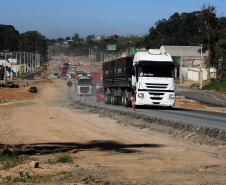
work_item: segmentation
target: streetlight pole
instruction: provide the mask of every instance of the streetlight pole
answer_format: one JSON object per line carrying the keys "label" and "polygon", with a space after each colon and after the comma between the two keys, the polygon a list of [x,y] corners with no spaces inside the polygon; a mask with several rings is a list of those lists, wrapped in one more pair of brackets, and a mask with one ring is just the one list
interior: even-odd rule
{"label": "streetlight pole", "polygon": [[5,53],[5,63],[4,76],[4,83],[6,83],[6,58],[7,52],[10,50],[3,50]]}
{"label": "streetlight pole", "polygon": [[27,62],[26,64],[27,68],[27,72],[28,70],[28,64],[29,58],[28,54],[30,53],[27,53]]}
{"label": "streetlight pole", "polygon": [[25,59],[25,51],[23,56],[24,60],[24,74],[26,72],[25,69],[26,71]]}
{"label": "streetlight pole", "polygon": [[37,55],[37,50],[35,56],[36,66],[38,66],[38,62]]}
{"label": "streetlight pole", "polygon": [[32,73],[34,71],[33,68],[34,68],[33,65],[33,53],[31,53],[31,63],[32,63],[31,67]]}
{"label": "streetlight pole", "polygon": [[182,70],[182,45],[181,48],[181,54],[180,67],[180,84],[182,84],[182,77],[183,79]]}
{"label": "streetlight pole", "polygon": [[16,53],[16,78],[17,76],[18,66],[18,62],[17,51]]}
{"label": "streetlight pole", "polygon": [[12,64],[13,52],[11,54],[11,75],[10,76],[12,82],[12,75],[13,77],[12,68]]}
{"label": "streetlight pole", "polygon": [[203,85],[202,82],[202,43],[201,45],[201,53],[200,66],[200,88],[201,90]]}
{"label": "streetlight pole", "polygon": [[32,71],[32,67],[31,56],[32,54],[30,52],[30,71]]}
{"label": "streetlight pole", "polygon": [[20,75],[21,77],[21,72],[22,68],[21,63],[21,52],[19,52],[20,54]]}

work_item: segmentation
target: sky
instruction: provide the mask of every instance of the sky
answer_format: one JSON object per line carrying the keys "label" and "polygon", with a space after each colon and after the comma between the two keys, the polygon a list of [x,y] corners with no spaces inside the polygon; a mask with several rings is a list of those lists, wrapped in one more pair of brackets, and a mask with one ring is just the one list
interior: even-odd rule
{"label": "sky", "polygon": [[155,25],[158,20],[167,19],[176,12],[180,14],[185,12],[188,13],[201,10],[203,4],[208,4],[216,6],[217,16],[226,16],[226,0],[111,0],[113,1],[107,0],[0,0],[0,24],[11,25],[21,33],[19,34],[29,31],[37,31],[48,38],[53,39],[71,37],[77,32],[81,38],[90,35],[102,35],[109,36],[114,34],[125,37],[129,35],[144,34],[148,33],[150,28]]}

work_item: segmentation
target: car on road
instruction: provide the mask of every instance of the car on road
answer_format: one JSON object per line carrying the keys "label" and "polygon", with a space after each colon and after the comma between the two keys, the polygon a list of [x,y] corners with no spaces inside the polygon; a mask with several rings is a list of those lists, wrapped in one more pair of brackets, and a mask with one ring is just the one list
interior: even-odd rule
{"label": "car on road", "polygon": [[17,84],[12,83],[14,82],[8,82],[8,85],[6,85],[10,88],[19,88],[19,85]]}
{"label": "car on road", "polygon": [[38,91],[37,87],[33,86],[34,87],[30,87],[29,91],[33,93],[36,93]]}
{"label": "car on road", "polygon": [[96,92],[96,102],[104,101],[104,87],[102,87],[98,88],[98,90]]}

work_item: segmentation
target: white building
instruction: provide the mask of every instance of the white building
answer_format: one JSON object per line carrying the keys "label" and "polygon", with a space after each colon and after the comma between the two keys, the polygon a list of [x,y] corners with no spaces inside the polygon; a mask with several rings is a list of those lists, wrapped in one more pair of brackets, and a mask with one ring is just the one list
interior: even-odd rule
{"label": "white building", "polygon": [[[166,52],[173,56],[181,57],[182,61],[182,67],[181,71],[183,76],[183,78],[194,81],[198,81],[200,78],[200,69],[202,69],[202,78],[203,80],[207,80],[207,78],[208,70],[206,69],[205,62],[208,58],[208,52],[207,50],[204,54],[203,51],[201,54],[201,46],[166,46],[164,45],[160,47],[161,50]],[[216,78],[216,71],[214,68],[210,68],[210,78]],[[201,61],[201,57],[202,55],[202,59]]]}

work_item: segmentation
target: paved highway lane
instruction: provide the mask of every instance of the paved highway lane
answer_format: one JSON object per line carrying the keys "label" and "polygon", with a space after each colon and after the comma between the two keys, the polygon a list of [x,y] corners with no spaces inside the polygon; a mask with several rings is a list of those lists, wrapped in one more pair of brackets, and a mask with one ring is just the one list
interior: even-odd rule
{"label": "paved highway lane", "polygon": [[[171,110],[164,110],[159,108],[151,107],[146,107],[148,108],[136,109],[135,111],[142,114],[155,117],[159,117],[167,120],[178,121],[185,123],[189,123],[195,125],[199,127],[208,127],[221,129],[226,131],[226,114],[224,113],[212,112],[208,111],[196,110],[186,109],[174,108]],[[122,110],[133,111],[132,108],[126,108],[122,106],[119,106],[105,105],[103,101],[99,103],[95,101],[95,96],[86,96],[86,103],[88,104],[97,105],[106,108],[106,107],[110,107],[117,110]],[[83,102],[83,97],[82,100]]]}

